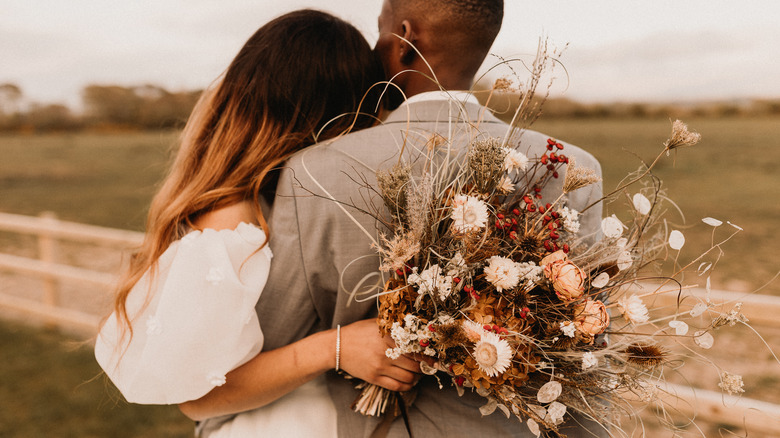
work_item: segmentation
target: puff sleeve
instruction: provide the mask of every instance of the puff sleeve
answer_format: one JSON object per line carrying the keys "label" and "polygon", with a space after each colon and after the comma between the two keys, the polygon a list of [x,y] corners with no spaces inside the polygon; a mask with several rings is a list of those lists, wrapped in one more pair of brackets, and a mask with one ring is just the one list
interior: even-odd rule
{"label": "puff sleeve", "polygon": [[133,327],[132,336],[119,323],[116,312],[111,315],[101,329],[96,340],[95,353],[98,363],[129,402],[147,404],[176,404],[200,398],[215,387],[224,384],[226,374],[255,356],[263,347],[263,334],[255,310],[255,305],[267,280],[272,256],[269,247],[257,250],[265,239],[263,230],[243,222],[234,230],[216,230],[193,231],[169,247],[159,259],[154,276],[148,270],[130,292],[126,302],[127,312]]}

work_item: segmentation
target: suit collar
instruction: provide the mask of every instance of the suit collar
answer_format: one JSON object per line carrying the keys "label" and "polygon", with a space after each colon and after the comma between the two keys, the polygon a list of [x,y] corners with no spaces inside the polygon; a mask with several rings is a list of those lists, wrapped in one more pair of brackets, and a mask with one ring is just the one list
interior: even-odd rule
{"label": "suit collar", "polygon": [[481,123],[504,123],[493,115],[491,111],[481,105],[471,102],[462,102],[451,100],[423,100],[425,101],[410,102],[400,106],[399,108],[391,112],[385,120],[383,124],[388,124],[414,122],[416,123],[425,122],[432,122],[432,123],[449,121],[458,122],[476,122],[481,120]]}

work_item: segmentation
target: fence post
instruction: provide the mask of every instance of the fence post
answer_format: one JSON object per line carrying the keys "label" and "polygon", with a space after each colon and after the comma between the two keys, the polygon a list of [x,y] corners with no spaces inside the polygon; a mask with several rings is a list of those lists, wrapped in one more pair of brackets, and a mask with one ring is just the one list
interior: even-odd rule
{"label": "fence post", "polygon": [[[49,231],[43,231],[39,234],[38,243],[40,260],[49,263],[56,263],[57,260],[56,251],[57,242],[55,237]],[[59,303],[58,294],[58,282],[54,275],[46,275],[42,277],[43,289],[42,304],[53,311],[57,308]],[[55,226],[57,222],[56,214],[52,212],[48,211],[40,213],[39,217]],[[46,326],[55,326],[56,321],[50,318],[46,320]]]}

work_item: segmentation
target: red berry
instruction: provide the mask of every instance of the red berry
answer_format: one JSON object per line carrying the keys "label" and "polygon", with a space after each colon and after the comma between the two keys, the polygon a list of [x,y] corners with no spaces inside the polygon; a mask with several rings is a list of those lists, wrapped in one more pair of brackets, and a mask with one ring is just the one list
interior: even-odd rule
{"label": "red berry", "polygon": [[548,160],[548,156],[546,154],[541,156],[540,162],[543,164],[547,164]]}
{"label": "red berry", "polygon": [[461,279],[458,277],[454,277],[453,279],[453,283],[457,284],[460,283]]}
{"label": "red berry", "polygon": [[556,143],[555,146],[560,150],[561,150],[565,147],[560,143]]}
{"label": "red berry", "polygon": [[558,172],[556,170],[554,173],[553,171],[553,176],[554,178],[558,178],[559,176]]}
{"label": "red berry", "polygon": [[500,213],[496,216],[500,219],[504,219],[505,218],[504,214]]}
{"label": "red berry", "polygon": [[512,210],[512,213],[517,216],[521,215],[519,210],[515,208],[515,209]]}
{"label": "red berry", "polygon": [[541,213],[545,213],[545,209],[546,210],[544,206],[540,206],[539,208],[539,212]]}

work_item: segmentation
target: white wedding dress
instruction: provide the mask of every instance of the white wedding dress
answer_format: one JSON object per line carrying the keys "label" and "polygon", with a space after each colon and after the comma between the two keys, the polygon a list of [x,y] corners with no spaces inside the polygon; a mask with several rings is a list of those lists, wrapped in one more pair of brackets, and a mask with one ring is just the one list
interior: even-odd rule
{"label": "white wedding dress", "polygon": [[[264,338],[255,310],[255,305],[268,278],[272,254],[267,246],[257,252],[266,235],[254,225],[242,223],[234,230],[216,230],[192,231],[169,247],[159,259],[153,279],[148,271],[127,296],[126,307],[133,328],[132,335],[119,327],[116,313],[111,315],[98,334],[95,351],[98,363],[129,402],[145,404],[176,404],[199,398],[226,382],[226,373],[251,359],[262,349]],[[336,413],[322,375],[267,406],[216,421],[219,427],[208,432],[209,438],[278,436],[293,437],[336,437]]]}

